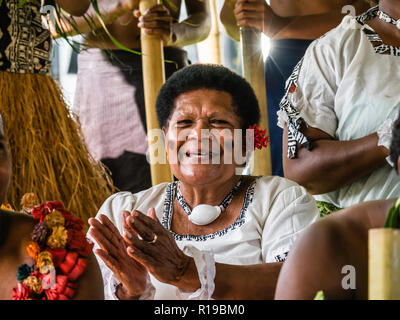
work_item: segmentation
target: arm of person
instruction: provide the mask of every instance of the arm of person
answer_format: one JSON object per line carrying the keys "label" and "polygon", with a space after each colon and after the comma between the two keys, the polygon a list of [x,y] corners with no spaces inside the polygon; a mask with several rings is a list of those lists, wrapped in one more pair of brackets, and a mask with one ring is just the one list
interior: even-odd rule
{"label": "arm of person", "polygon": [[347,141],[342,141],[334,140],[330,135],[319,129],[311,127],[304,128],[302,132],[312,144],[312,150],[310,151],[298,145],[297,157],[293,159],[287,157],[286,152],[288,145],[288,129],[285,125],[283,137],[283,165],[285,177],[294,181],[305,187],[312,194],[321,194],[336,190],[355,181],[364,176],[374,171],[385,164],[386,158],[389,154],[389,150],[382,146],[378,146],[378,137],[376,133],[370,135],[359,139]]}
{"label": "arm of person", "polygon": [[208,35],[211,28],[211,24],[209,10],[209,6],[207,1],[193,0],[186,0],[185,2],[188,16],[184,21],[172,23],[173,18],[169,9],[163,5],[157,5],[142,13],[139,10],[135,11],[135,15],[139,20],[138,26],[144,29],[144,33],[160,36],[165,46],[183,47],[204,40]]}
{"label": "arm of person", "polygon": [[[303,234],[296,243],[282,268],[278,281],[275,298],[287,300],[302,299],[313,299],[318,291],[322,290],[326,299],[346,299],[351,298],[368,299],[368,230],[374,228],[381,228],[384,224],[389,210],[396,199],[388,199],[361,203],[335,213],[322,219],[309,227]],[[347,269],[342,268],[346,266],[352,266],[355,273],[355,290],[342,285],[343,280],[348,285],[346,275],[351,275]]]}
{"label": "arm of person", "polygon": [[[285,177],[295,181],[306,188],[311,194],[320,194],[336,190],[374,171],[385,164],[385,159],[389,152],[387,148],[378,145],[378,128],[370,131],[363,137],[341,141],[336,137],[340,123],[344,123],[346,119],[340,118],[338,114],[340,100],[337,93],[342,80],[341,75],[346,72],[346,63],[341,57],[342,49],[331,44],[337,33],[333,32],[327,36],[316,40],[309,46],[304,57],[297,65],[286,83],[286,92],[280,103],[280,110],[278,114],[278,125],[284,129],[283,140],[283,164]],[[356,136],[358,128],[356,123],[349,120],[346,124],[346,133],[351,136]]]}
{"label": "arm of person", "polygon": [[[219,263],[215,263],[216,271],[216,275],[214,280],[215,286],[213,299],[222,300],[251,300],[255,299],[264,300],[273,300],[279,274],[283,263],[277,262],[275,263],[267,263],[252,265],[231,265]],[[198,273],[194,260],[192,258],[182,280],[174,284],[181,289],[194,292],[199,289],[201,285],[199,280]]]}
{"label": "arm of person", "polygon": [[211,18],[209,10],[209,6],[208,1],[194,0],[185,0],[185,3],[188,17],[184,20],[178,23],[173,24],[171,32],[172,32],[171,41],[167,45],[182,47],[199,42],[207,38],[211,29]]}
{"label": "arm of person", "polygon": [[235,40],[236,41],[240,41],[240,30],[237,24],[236,18],[234,12],[236,0],[225,0],[220,12],[220,19],[223,25],[228,36]]}
{"label": "arm of person", "polygon": [[[339,25],[343,18],[348,12],[343,13],[342,8],[338,8],[326,13],[302,16],[288,17],[279,17],[276,21],[276,26],[266,21],[264,25],[264,29],[267,36],[269,34],[272,39],[286,39],[290,38],[301,39],[316,39],[325,34],[325,33]],[[369,5],[363,0],[358,0],[351,4],[355,8],[355,12],[357,15],[362,13],[369,9]]]}
{"label": "arm of person", "polygon": [[[66,36],[73,36],[79,34],[85,34],[102,27],[102,23],[99,18],[92,4],[91,3],[84,17],[69,17],[68,15],[61,13],[60,19],[56,19],[56,23]],[[105,25],[109,25],[115,20],[126,13],[131,12],[138,6],[138,0],[118,0],[114,1],[102,0],[98,0],[98,8],[101,15],[101,19]],[[53,38],[57,38],[61,36],[57,31],[55,26],[50,24],[49,28]]]}
{"label": "arm of person", "polygon": [[90,0],[56,0],[56,3],[63,9],[72,15],[78,16],[82,16],[86,12],[89,7],[90,3]]}
{"label": "arm of person", "polygon": [[[273,199],[269,207],[269,212],[263,225],[261,244],[261,253],[264,263],[248,265],[231,265],[220,263],[215,263],[214,291],[212,297],[216,299],[272,299],[274,294],[276,285],[282,262],[300,234],[304,230],[320,216],[314,200],[303,188],[294,183],[283,179],[281,185],[285,184]],[[149,272],[161,282],[171,284],[182,290],[194,292],[202,287],[199,273],[209,277],[212,272],[212,263],[208,262],[206,270],[197,268],[199,257],[191,257],[185,254],[178,248],[172,235],[158,222],[154,209],[150,209],[147,216],[135,210],[131,213],[132,220],[128,222],[129,226],[139,234],[143,240],[135,238],[127,239],[129,255],[146,267]],[[150,239],[156,235],[158,240],[154,243],[144,239]],[[207,290],[210,290],[210,283]]]}
{"label": "arm of person", "polygon": [[[249,1],[243,0],[226,0],[221,11],[220,17],[229,36],[238,42],[240,38],[240,27],[253,27],[260,31],[264,32],[264,34],[272,39],[285,39],[289,38],[302,39],[316,39],[335,27],[341,22],[346,13],[342,13],[342,8],[337,8],[328,12],[319,14],[284,17],[277,15],[264,0],[253,0]],[[364,0],[357,0],[351,4],[355,9],[355,14],[360,14],[370,7]]]}
{"label": "arm of person", "polygon": [[88,258],[88,263],[86,268],[82,276],[79,280],[79,285],[77,293],[73,300],[104,300],[103,286],[103,282],[101,272],[97,260],[92,252]]}
{"label": "arm of person", "polygon": [[326,299],[338,299],[351,298],[351,290],[343,290],[341,287],[341,282],[344,276],[341,272],[343,266],[348,264],[345,251],[342,251],[347,247],[340,236],[340,232],[335,232],[335,226],[324,219],[311,226],[297,242],[284,264],[280,273],[276,290],[275,299],[280,300],[313,300],[318,291],[322,290]]}

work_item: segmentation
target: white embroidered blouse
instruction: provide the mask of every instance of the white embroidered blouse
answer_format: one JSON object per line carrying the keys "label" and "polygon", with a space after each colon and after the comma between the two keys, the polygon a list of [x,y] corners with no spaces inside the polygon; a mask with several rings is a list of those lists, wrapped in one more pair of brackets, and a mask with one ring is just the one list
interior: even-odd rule
{"label": "white embroidered blouse", "polygon": [[[296,157],[296,142],[309,149],[311,144],[299,130],[302,121],[329,134],[333,138],[342,141],[359,139],[376,132],[387,119],[395,120],[399,114],[400,106],[400,48],[384,44],[377,33],[364,22],[376,16],[379,7],[375,7],[358,17],[345,16],[340,25],[312,43],[286,83],[286,94],[282,100],[278,114],[278,124],[281,128],[286,123],[288,127],[288,157],[292,158]],[[328,202],[342,208],[348,207],[359,202],[396,197],[400,194],[400,179],[395,171],[389,164],[385,165],[363,178],[336,191],[314,197],[317,199]]]}
{"label": "white embroidered blouse", "polygon": [[[304,188],[289,180],[278,177],[258,177],[248,188],[239,216],[233,224],[224,229],[209,235],[180,235],[172,232],[178,245],[182,249],[187,245],[191,245],[200,250],[212,251],[216,262],[237,265],[245,265],[284,261],[294,242],[302,231],[319,218],[319,212],[312,196],[308,194]],[[113,195],[106,200],[100,209],[98,214],[105,214],[123,235],[122,216],[122,211],[135,209],[145,213],[149,208],[154,207],[159,220],[169,231],[173,207],[172,205],[175,195],[175,183],[164,183],[133,195],[128,192],[121,192]],[[185,299],[192,293],[182,296],[175,287],[162,283],[150,276],[151,281],[156,290],[154,299]],[[98,258],[103,277],[105,294],[105,299],[115,299],[115,287],[118,283],[109,268]],[[99,247],[96,243],[95,249]]]}

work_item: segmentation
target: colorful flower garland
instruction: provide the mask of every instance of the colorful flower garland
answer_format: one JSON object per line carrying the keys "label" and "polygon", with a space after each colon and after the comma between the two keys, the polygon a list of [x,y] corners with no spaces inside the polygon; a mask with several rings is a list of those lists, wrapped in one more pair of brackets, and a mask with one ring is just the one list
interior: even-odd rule
{"label": "colorful flower garland", "polygon": [[19,266],[17,274],[18,284],[12,291],[13,296],[13,300],[66,300],[71,299],[74,295],[78,285],[77,281],[84,271],[87,265],[87,258],[93,250],[93,244],[88,241],[83,230],[84,224],[82,220],[73,216],[73,214],[65,209],[62,203],[55,201],[50,201],[33,207],[31,213],[35,219],[39,220],[32,233],[32,241],[26,248],[28,255],[34,260],[34,264],[30,266],[26,264]]}

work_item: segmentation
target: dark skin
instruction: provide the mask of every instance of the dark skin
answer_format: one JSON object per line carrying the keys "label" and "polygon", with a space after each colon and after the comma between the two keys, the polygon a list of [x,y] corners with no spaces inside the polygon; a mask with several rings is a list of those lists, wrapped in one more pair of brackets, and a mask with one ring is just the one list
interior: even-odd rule
{"label": "dark skin", "polygon": [[[360,139],[347,141],[338,141],[321,130],[311,127],[305,127],[301,130],[312,143],[312,152],[309,151],[298,144],[297,156],[294,160],[287,157],[287,128],[285,126],[283,136],[283,165],[285,177],[295,181],[306,188],[311,194],[320,194],[332,191],[351,183],[368,174],[369,174],[385,164],[385,159],[389,154],[388,149],[382,146],[378,146],[378,137],[376,133]],[[324,179],[320,179],[323,175]]]}
{"label": "dark skin", "polygon": [[[318,221],[309,227],[307,231],[299,238],[282,268],[279,278],[275,295],[275,299],[291,300],[296,299],[313,299],[318,291],[323,290],[326,299],[368,299],[368,233],[370,229],[383,227],[389,211],[397,199],[388,199],[361,203],[339,211]],[[342,268],[347,265],[354,266],[356,273],[356,289],[346,290],[342,288],[342,281],[345,276],[342,272]],[[400,158],[397,162],[399,169],[400,163]]]}
{"label": "dark skin", "polygon": [[[38,222],[31,217],[25,214],[0,210],[0,300],[7,300],[12,299],[12,290],[17,284],[16,273],[20,265],[25,263],[29,265],[33,264],[32,260],[26,252],[26,247],[31,241],[31,235],[34,225]],[[79,280],[79,286],[73,299],[90,300],[104,300],[102,276],[96,259],[92,253],[89,257],[87,268]],[[4,203],[9,185],[11,174],[11,164],[8,147],[4,136],[2,120],[0,116],[0,203]]]}
{"label": "dark skin", "polygon": [[[25,263],[29,265],[33,264],[32,260],[26,252],[26,247],[31,241],[31,235],[34,225],[38,222],[31,217],[25,214],[0,210],[0,228],[1,232],[0,249],[0,300],[7,300],[12,299],[12,290],[18,283],[16,275],[19,266]],[[102,280],[101,273],[96,259],[92,253],[88,259],[88,264],[85,271],[79,280],[79,286],[74,297],[77,300],[100,300],[104,299]],[[9,185],[11,176],[11,162],[8,147],[4,135],[3,123],[0,116],[0,203],[4,203]],[[81,15],[85,13],[90,3],[90,0],[57,0],[56,2],[64,9],[72,14]]]}
{"label": "dark skin", "polygon": [[[308,139],[312,141],[313,148],[312,152],[298,147],[297,159],[288,159],[286,154],[287,146],[287,128],[284,129],[283,142],[283,161],[285,177],[295,181],[307,188],[308,191],[313,194],[320,194],[336,190],[357,180],[362,177],[371,173],[380,167],[385,164],[385,159],[389,154],[389,150],[382,146],[377,146],[379,136],[375,133],[357,140],[345,141],[334,140],[330,135],[316,128],[303,126],[301,130]],[[393,25],[385,22],[377,18],[367,22],[388,44],[400,46],[400,31]],[[380,3],[380,8],[389,15],[399,19],[400,16],[400,0],[382,0]],[[324,179],[319,178],[324,175]]]}
{"label": "dark skin", "polygon": [[226,0],[221,11],[221,19],[229,36],[238,41],[239,41],[239,27],[252,27],[262,32],[272,39],[286,39],[290,38],[301,39],[315,39],[337,26],[348,12],[342,13],[342,8],[347,5],[353,6],[355,10],[354,14],[359,14],[365,11],[369,8],[369,4],[364,0],[316,0],[312,1],[298,0],[272,0],[269,6],[265,0]]}
{"label": "dark skin", "polygon": [[[0,300],[8,300],[12,299],[12,290],[17,284],[16,272],[21,264],[25,263],[29,265],[33,264],[32,260],[26,252],[26,247],[31,241],[31,233],[36,222],[31,216],[14,212],[7,212],[1,211],[0,214],[3,215],[0,222],[5,223],[6,220],[9,225],[9,233],[5,240],[4,244],[0,248],[0,272],[1,276],[0,285]],[[96,259],[92,253],[89,257],[87,268],[79,280],[79,285],[73,300],[103,300],[104,298],[101,273]],[[7,216],[5,221],[5,216]]]}
{"label": "dark skin", "polygon": [[[313,299],[318,291],[322,290],[326,299],[368,299],[368,230],[374,228],[382,228],[386,219],[388,211],[394,203],[396,199],[388,199],[361,203],[335,213],[318,221],[309,227],[307,231],[299,238],[283,266],[279,278],[275,295],[275,299],[293,300]],[[342,268],[347,265],[355,266],[356,275],[356,289],[346,290],[342,288],[342,279],[347,275],[342,273]]]}
{"label": "dark skin", "polygon": [[90,0],[56,0],[56,3],[62,8],[69,13],[76,16],[80,16],[84,14],[86,12],[90,5]]}
{"label": "dark skin", "polygon": [[[97,253],[122,284],[117,290],[117,296],[121,299],[137,299],[143,291],[143,284],[148,271],[160,281],[174,285],[181,289],[194,292],[201,287],[194,259],[184,254],[178,247],[170,231],[166,230],[157,219],[154,208],[150,208],[146,214],[136,211],[123,213],[124,235],[120,235],[117,229],[106,216],[100,214],[100,220],[90,219],[91,228],[89,232],[101,247]],[[225,129],[232,130],[241,128],[240,121],[233,108],[232,98],[229,93],[214,90],[200,89],[181,94],[175,101],[175,108],[164,131],[171,171],[180,181],[182,194],[189,205],[193,207],[201,203],[217,205],[224,199],[227,193],[238,182],[239,177],[234,174],[239,165],[234,162],[214,164],[196,164],[192,162],[193,154],[202,143],[200,132],[204,129],[214,129],[219,132]],[[272,299],[275,291],[276,282],[282,263],[267,263],[239,266],[216,263],[215,291],[212,298],[219,299]],[[246,177],[242,186],[225,212],[207,226],[198,226],[190,222],[187,215],[175,200],[171,228],[175,233],[186,234],[205,235],[224,229],[237,219],[248,187],[254,178]],[[185,150],[186,157],[179,161],[172,161],[176,144],[178,150]],[[223,139],[219,144],[221,157],[230,152],[224,148]],[[154,238],[154,234],[158,235],[155,243],[150,243]],[[182,133],[185,139],[178,139]]]}
{"label": "dark skin", "polygon": [[[210,20],[208,12],[208,5],[206,1],[196,0],[186,0],[185,2],[188,18],[178,23],[180,15],[181,0],[174,0],[166,1],[151,8],[144,12],[139,12],[139,0],[99,0],[98,5],[102,18],[110,33],[116,40],[126,47],[132,49],[140,49],[141,45],[140,38],[140,32],[142,28],[146,34],[159,36],[163,42],[164,46],[172,46],[181,47],[204,40],[207,36],[210,30]],[[86,13],[93,19],[92,23],[95,27],[88,25],[84,18],[75,18],[76,27],[79,32],[63,19],[61,23],[65,32],[70,35],[81,34],[86,34],[86,41],[88,46],[109,49],[119,49],[113,42],[103,29],[99,19],[96,15],[93,7],[91,5]],[[55,29],[51,28],[53,36],[58,37]],[[174,23],[175,25],[174,29],[171,28]]]}

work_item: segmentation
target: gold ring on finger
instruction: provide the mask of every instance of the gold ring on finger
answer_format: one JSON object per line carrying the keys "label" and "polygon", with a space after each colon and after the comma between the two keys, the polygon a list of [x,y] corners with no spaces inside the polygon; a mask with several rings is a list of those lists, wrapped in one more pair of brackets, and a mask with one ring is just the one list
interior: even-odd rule
{"label": "gold ring on finger", "polygon": [[146,241],[150,244],[154,244],[157,240],[158,237],[157,234],[154,234],[154,236],[152,240],[153,241]]}

